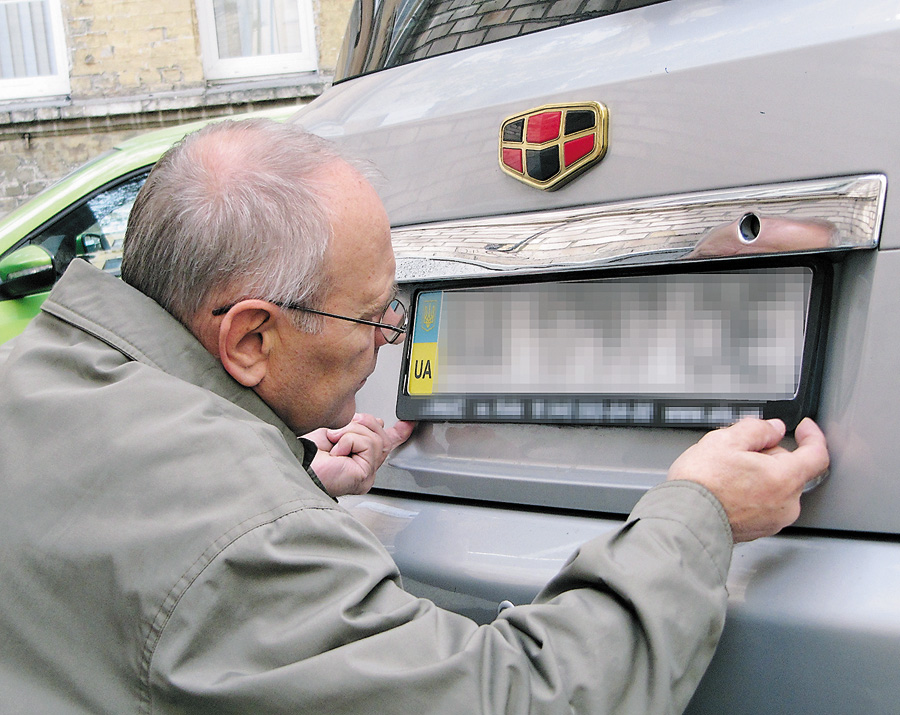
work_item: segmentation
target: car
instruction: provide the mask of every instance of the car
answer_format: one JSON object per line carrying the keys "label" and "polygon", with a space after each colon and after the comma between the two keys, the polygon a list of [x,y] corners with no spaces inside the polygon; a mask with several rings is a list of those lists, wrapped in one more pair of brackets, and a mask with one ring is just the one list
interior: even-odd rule
{"label": "car", "polygon": [[748,415],[779,416],[792,428],[807,414],[821,423],[831,445],[830,475],[803,495],[801,520],[780,535],[736,547],[728,580],[728,618],[718,651],[687,711],[691,713],[896,713],[900,699],[900,477],[900,445],[894,408],[900,401],[900,322],[895,318],[900,270],[900,200],[888,189],[900,176],[900,3],[896,0],[673,0],[604,2],[459,0],[357,0],[334,85],[292,119],[376,164],[385,179],[377,186],[391,218],[400,288],[411,311],[411,332],[401,350],[382,349],[378,368],[359,395],[358,410],[418,420],[413,439],[392,454],[369,494],[341,499],[378,536],[397,562],[408,590],[485,623],[507,602],[528,603],[581,542],[619,525],[642,494],[664,478],[672,460],[709,429]]}
{"label": "car", "polygon": [[[74,257],[82,257],[105,271],[118,275],[121,262],[123,238],[129,212],[139,190],[157,159],[171,146],[186,134],[203,126],[211,120],[201,120],[145,133],[122,142],[113,149],[89,162],[8,214],[0,222],[0,344],[18,335],[36,314],[52,286]],[[280,121],[295,113],[297,107],[286,107],[233,116],[238,119],[254,116],[266,116]]]}
{"label": "car", "polygon": [[[900,451],[892,408],[900,401],[900,375],[895,365],[900,331],[894,312],[900,267],[900,203],[888,188],[900,173],[900,140],[894,126],[900,97],[900,0],[619,0],[584,2],[565,0],[357,0],[353,9],[334,86],[290,119],[373,162],[385,178],[377,186],[391,218],[399,286],[410,311],[411,334],[399,350],[386,347],[358,399],[358,410],[418,420],[413,438],[389,457],[370,493],[340,501],[380,538],[399,566],[408,590],[485,623],[509,603],[528,603],[582,542],[619,526],[640,495],[662,480],[671,461],[710,428],[747,415],[780,416],[790,427],[809,414],[826,430],[832,459],[829,475],[803,495],[800,521],[777,536],[736,546],[728,579],[728,616],[719,648],[690,705],[688,713],[894,714],[900,701],[900,509]],[[164,147],[144,162],[113,169],[58,200],[52,192],[32,218],[8,218],[0,233],[0,278],[27,294],[28,270],[48,263],[27,243],[97,190],[153,163]],[[0,301],[0,331],[18,315],[27,323],[43,293]],[[89,224],[75,232],[75,250],[115,261],[115,237],[98,247]]]}

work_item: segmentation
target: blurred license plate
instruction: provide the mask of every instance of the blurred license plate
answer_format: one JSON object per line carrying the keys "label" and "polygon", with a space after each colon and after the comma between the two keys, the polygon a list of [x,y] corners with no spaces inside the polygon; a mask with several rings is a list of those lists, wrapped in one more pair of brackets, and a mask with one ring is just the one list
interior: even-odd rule
{"label": "blurred license plate", "polygon": [[497,285],[473,285],[424,288],[415,295],[397,415],[413,419],[689,425],[722,425],[745,415],[780,416],[792,424],[811,408],[809,373],[815,365],[811,358],[818,344],[824,270],[809,264],[733,270],[702,271]]}

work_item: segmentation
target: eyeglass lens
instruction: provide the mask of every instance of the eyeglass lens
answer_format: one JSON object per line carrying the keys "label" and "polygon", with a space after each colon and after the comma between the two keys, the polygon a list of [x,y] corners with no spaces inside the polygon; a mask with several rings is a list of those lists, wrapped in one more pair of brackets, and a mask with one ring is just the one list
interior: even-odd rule
{"label": "eyeglass lens", "polygon": [[[400,300],[394,299],[387,307],[379,322],[396,327],[401,330],[406,327],[407,315],[405,306]],[[388,343],[397,343],[402,342],[404,334],[403,332],[391,330],[387,328],[380,328],[384,336]]]}

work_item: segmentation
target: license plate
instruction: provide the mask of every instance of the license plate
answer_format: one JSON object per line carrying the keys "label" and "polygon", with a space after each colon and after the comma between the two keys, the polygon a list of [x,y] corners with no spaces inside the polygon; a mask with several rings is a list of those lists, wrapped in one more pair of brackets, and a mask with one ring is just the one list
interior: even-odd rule
{"label": "license plate", "polygon": [[534,279],[497,285],[452,283],[424,286],[415,293],[398,405],[398,416],[405,419],[610,424],[716,426],[729,423],[743,416],[782,416],[792,428],[815,405],[817,352],[824,332],[823,312],[830,271],[826,264],[799,265],[759,265],[738,270],[713,269],[598,275],[560,280]]}

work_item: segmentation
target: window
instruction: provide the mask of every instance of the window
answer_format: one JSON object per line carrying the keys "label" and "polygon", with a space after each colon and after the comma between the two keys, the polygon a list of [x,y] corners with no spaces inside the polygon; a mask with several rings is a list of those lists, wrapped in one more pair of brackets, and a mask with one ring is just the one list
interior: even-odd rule
{"label": "window", "polygon": [[197,7],[204,68],[207,79],[227,79],[310,71],[317,70],[314,24],[311,0],[198,0]]}
{"label": "window", "polygon": [[124,236],[127,220],[138,193],[149,173],[148,168],[120,182],[106,188],[89,199],[73,207],[40,232],[9,250],[6,255],[25,245],[36,245],[41,247],[49,254],[57,278],[62,275],[69,263],[76,257],[83,257],[97,267],[118,277],[122,258]]}
{"label": "window", "polygon": [[59,0],[0,0],[0,100],[64,94],[69,92],[68,70],[62,18]]}
{"label": "window", "polygon": [[342,81],[360,75],[456,51],[658,3],[664,0],[357,0],[352,9],[348,28],[336,71],[335,81]]}

